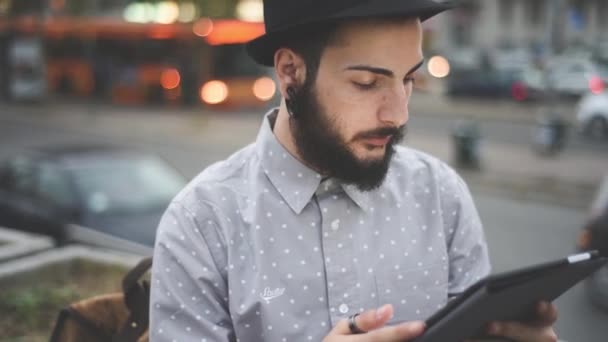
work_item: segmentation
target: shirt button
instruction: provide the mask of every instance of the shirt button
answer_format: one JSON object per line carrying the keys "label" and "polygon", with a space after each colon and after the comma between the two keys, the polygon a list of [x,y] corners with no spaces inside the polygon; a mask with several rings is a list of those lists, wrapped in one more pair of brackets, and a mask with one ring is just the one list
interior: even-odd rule
{"label": "shirt button", "polygon": [[349,311],[349,307],[345,304],[341,304],[339,308],[340,313],[345,314]]}

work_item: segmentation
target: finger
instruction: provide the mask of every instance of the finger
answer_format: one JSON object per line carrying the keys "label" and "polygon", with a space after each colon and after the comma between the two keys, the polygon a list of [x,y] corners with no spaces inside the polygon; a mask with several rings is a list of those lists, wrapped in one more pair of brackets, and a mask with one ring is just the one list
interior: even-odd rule
{"label": "finger", "polygon": [[558,317],[558,311],[555,305],[549,302],[541,302],[538,306],[538,311],[537,309],[538,314],[537,319],[533,324],[540,326],[551,326],[557,321]]}
{"label": "finger", "polygon": [[367,334],[354,336],[353,342],[376,341],[390,342],[392,341],[399,342],[411,340],[421,335],[425,329],[425,324],[421,321],[416,321],[414,322],[408,322],[393,326],[385,327],[371,331]]}
{"label": "finger", "polygon": [[518,322],[495,322],[490,325],[488,332],[492,335],[495,336],[505,337],[520,342],[532,342],[543,341],[552,342],[557,341],[557,336],[551,326],[544,326],[542,327],[526,325]]}
{"label": "finger", "polygon": [[[364,312],[357,316],[355,320],[357,327],[361,330],[366,332],[374,330],[384,326],[393,316],[393,309],[392,305],[384,305],[378,309],[370,310]],[[339,322],[329,335],[351,335],[352,333],[349,327],[349,323],[347,319],[344,319]]]}

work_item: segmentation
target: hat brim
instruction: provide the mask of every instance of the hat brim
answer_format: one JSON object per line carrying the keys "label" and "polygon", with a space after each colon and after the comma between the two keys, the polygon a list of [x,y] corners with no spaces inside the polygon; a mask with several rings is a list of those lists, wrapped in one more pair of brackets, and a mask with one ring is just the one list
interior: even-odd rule
{"label": "hat brim", "polygon": [[287,27],[281,30],[265,34],[247,43],[246,49],[248,53],[257,63],[267,66],[274,66],[274,53],[291,37],[294,32],[300,32],[313,29],[320,24],[342,20],[364,18],[401,17],[405,17],[420,18],[421,21],[425,21],[438,14],[456,7],[451,3],[440,3],[430,0],[415,0],[411,1],[395,0],[385,0],[381,2],[377,1],[367,1],[361,4],[336,13],[321,20],[312,21]]}

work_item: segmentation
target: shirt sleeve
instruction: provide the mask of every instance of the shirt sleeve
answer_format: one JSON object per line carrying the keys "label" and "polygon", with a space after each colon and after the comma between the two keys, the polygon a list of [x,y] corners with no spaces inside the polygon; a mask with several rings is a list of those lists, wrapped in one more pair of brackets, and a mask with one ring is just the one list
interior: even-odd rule
{"label": "shirt sleeve", "polygon": [[227,283],[223,269],[222,250],[215,223],[189,211],[184,206],[174,202],[169,207],[161,220],[157,233],[153,262],[151,281],[150,316],[150,342],[174,341],[231,341],[235,339],[229,312]]}
{"label": "shirt sleeve", "polygon": [[490,274],[491,268],[487,244],[481,221],[477,210],[469,190],[462,178],[454,172],[450,167],[444,166],[441,174],[442,208],[447,247],[449,259],[449,282],[448,291],[450,296],[458,295],[481,279]]}

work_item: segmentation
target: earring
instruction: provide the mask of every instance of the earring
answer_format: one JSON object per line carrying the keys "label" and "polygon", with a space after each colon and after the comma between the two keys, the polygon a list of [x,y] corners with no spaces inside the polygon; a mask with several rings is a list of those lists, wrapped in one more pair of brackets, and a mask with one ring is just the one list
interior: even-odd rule
{"label": "earring", "polygon": [[289,97],[285,99],[286,103],[287,110],[291,118],[295,116],[296,109],[295,111],[296,104],[296,100],[297,94],[295,88],[292,86],[288,86],[286,90],[288,96]]}

